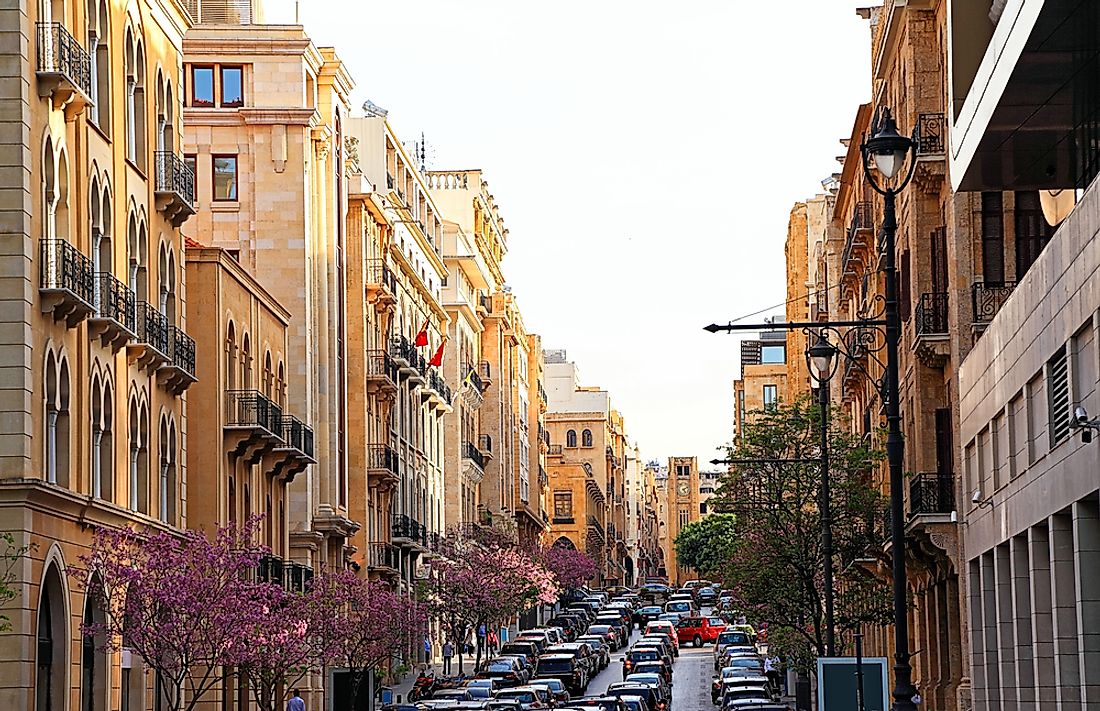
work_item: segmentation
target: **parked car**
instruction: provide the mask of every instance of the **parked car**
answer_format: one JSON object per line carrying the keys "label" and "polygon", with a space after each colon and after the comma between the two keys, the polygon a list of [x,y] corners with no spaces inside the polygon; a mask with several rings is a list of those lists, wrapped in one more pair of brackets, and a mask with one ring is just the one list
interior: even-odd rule
{"label": "parked car", "polygon": [[702,646],[702,644],[716,641],[720,633],[726,629],[726,624],[719,617],[707,617],[688,617],[681,620],[676,627],[678,640],[682,643],[691,643],[696,647]]}
{"label": "parked car", "polygon": [[671,593],[671,589],[667,584],[661,583],[646,583],[640,589],[640,596],[651,601],[666,600]]}
{"label": "parked car", "polygon": [[588,644],[592,650],[598,661],[598,666],[599,670],[603,670],[609,665],[610,659],[610,646],[605,638],[595,635],[590,635],[586,634],[578,637],[577,642]]}
{"label": "parked car", "polygon": [[654,711],[665,711],[669,710],[669,704],[660,691],[658,686],[634,681],[625,681],[610,684],[606,692],[607,696],[639,696],[645,699],[650,709]]}
{"label": "parked car", "polygon": [[622,646],[620,642],[620,634],[617,628],[609,624],[597,624],[589,627],[587,631],[589,635],[599,636],[607,641],[612,651],[616,651]]}
{"label": "parked car", "polygon": [[503,690],[497,694],[497,699],[517,699],[520,703],[523,711],[528,711],[532,709],[548,708],[551,703],[551,694],[546,687],[526,685],[509,689]]}
{"label": "parked car", "polygon": [[663,607],[656,605],[652,605],[639,608],[637,614],[640,621],[638,626],[642,628],[649,622],[658,619],[664,612]]}
{"label": "parked car", "polygon": [[745,682],[748,680],[757,680],[758,682],[762,680],[763,684],[741,683],[739,685],[762,685],[769,689],[772,686],[766,676],[740,667],[726,667],[721,672],[712,679],[711,693],[712,703],[718,704],[726,687],[727,682],[734,682],[732,681]]}
{"label": "parked car", "polygon": [[630,672],[630,676],[641,674],[659,674],[668,685],[672,686],[672,668],[666,666],[663,661],[657,660],[639,662],[634,665]]}
{"label": "parked car", "polygon": [[625,679],[633,670],[636,665],[643,662],[658,661],[662,661],[663,653],[657,646],[648,646],[646,647],[633,647],[628,653],[619,659],[622,665],[622,677]]}
{"label": "parked car", "polygon": [[647,624],[644,634],[663,634],[669,637],[678,649],[679,642],[676,630],[672,623],[667,621],[655,621]]}
{"label": "parked car", "polygon": [[750,673],[764,675],[764,667],[763,660],[758,657],[745,656],[741,657],[726,658],[723,663],[721,669],[725,669],[733,667],[743,670],[744,673]]}
{"label": "parked car", "polygon": [[629,639],[631,631],[631,624],[629,620],[629,616],[624,620],[623,616],[612,614],[610,615],[601,613],[597,618],[596,623],[602,625],[610,625],[615,629],[619,637],[619,646],[625,645]]}
{"label": "parked car", "polygon": [[644,638],[636,642],[630,651],[639,651],[643,650],[654,651],[658,654],[658,659],[671,668],[674,664],[675,660],[672,650],[671,645],[667,639],[648,639]]}
{"label": "parked car", "polygon": [[555,704],[569,701],[571,697],[569,692],[564,683],[559,678],[534,678],[529,683],[530,686],[543,686],[549,689]]}
{"label": "parked car", "polygon": [[595,711],[626,711],[627,707],[618,696],[610,695],[603,695],[605,696],[588,697],[571,701],[567,706],[588,709]]}
{"label": "parked car", "polygon": [[577,661],[573,655],[567,654],[545,654],[540,656],[536,665],[535,678],[559,678],[573,694],[578,695],[583,694],[589,680],[583,667]]}
{"label": "parked car", "polygon": [[666,613],[677,613],[686,616],[694,615],[698,614],[698,609],[692,600],[679,600],[673,599],[665,604],[664,608]]}
{"label": "parked car", "polygon": [[697,603],[701,605],[713,605],[718,598],[718,591],[712,587],[699,588],[696,598]]}
{"label": "parked car", "polygon": [[557,645],[555,645],[547,649],[547,654],[571,654],[584,667],[586,674],[589,678],[595,677],[598,673],[598,661],[592,653],[590,647],[583,643],[576,642]]}
{"label": "parked car", "polygon": [[639,696],[624,695],[624,696],[619,697],[626,707],[628,711],[651,711],[645,699]]}
{"label": "parked car", "polygon": [[518,657],[504,657],[492,660],[476,675],[481,678],[492,678],[501,680],[503,687],[509,687],[517,686],[528,682],[528,675],[521,666]]}
{"label": "parked car", "polygon": [[741,702],[773,702],[770,691],[764,687],[736,687],[724,692],[722,699],[722,709],[733,709],[744,708],[747,706],[755,706],[755,704],[747,704]]}
{"label": "parked car", "polygon": [[498,700],[494,699],[486,703],[485,708],[488,711],[522,711],[522,706],[519,701],[512,699]]}
{"label": "parked car", "polygon": [[503,644],[500,648],[500,654],[505,655],[521,655],[526,657],[529,663],[534,663],[541,651],[536,642],[521,639],[517,639]]}

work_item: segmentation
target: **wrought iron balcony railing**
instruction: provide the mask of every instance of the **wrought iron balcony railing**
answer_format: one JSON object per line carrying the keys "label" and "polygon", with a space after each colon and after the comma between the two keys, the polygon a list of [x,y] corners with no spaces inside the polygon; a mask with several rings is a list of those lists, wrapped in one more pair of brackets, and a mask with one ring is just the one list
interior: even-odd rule
{"label": "wrought iron balcony railing", "polygon": [[466,379],[473,388],[480,392],[484,392],[485,385],[476,367],[468,364],[466,367],[467,374]]}
{"label": "wrought iron balcony railing", "polygon": [[257,427],[266,429],[273,435],[282,438],[282,421],[283,417],[281,408],[268,397],[255,390],[231,390],[226,392],[226,425],[233,427]]}
{"label": "wrought iron balcony railing", "polygon": [[938,155],[943,155],[945,151],[945,125],[943,113],[922,113],[918,115],[917,126],[917,156]]}
{"label": "wrought iron balcony railing", "polygon": [[134,333],[136,326],[136,298],[134,292],[111,273],[103,272],[96,272],[94,276],[95,282],[95,296],[96,316],[101,319],[108,319],[116,322],[129,332]]}
{"label": "wrought iron balcony railing", "polygon": [[931,292],[922,294],[914,313],[916,335],[920,336],[946,334],[948,330],[948,310],[949,306],[948,293],[944,292]]}
{"label": "wrought iron balcony railing", "polygon": [[170,151],[158,151],[154,153],[155,189],[157,200],[157,209],[163,211],[173,225],[178,226],[194,213],[195,179],[194,173],[182,158]]}
{"label": "wrought iron balcony railing", "polygon": [[296,592],[306,592],[313,577],[313,570],[311,567],[297,563],[287,563],[285,566],[285,577],[287,589]]}
{"label": "wrought iron balcony railing", "polygon": [[548,398],[545,390],[542,383],[538,382],[537,388],[538,394],[542,402],[548,402]]}
{"label": "wrought iron balcony railing", "polygon": [[396,478],[399,474],[399,459],[397,453],[390,446],[383,444],[373,444],[368,446],[367,451],[367,468],[371,470],[384,471]]}
{"label": "wrought iron balcony railing", "polygon": [[59,21],[50,23],[37,23],[37,73],[58,76],[88,97],[92,96],[90,55]]}
{"label": "wrought iron balcony railing", "polygon": [[172,325],[168,327],[167,354],[170,359],[171,364],[191,377],[195,376],[195,362],[196,358],[195,341],[179,327]]}
{"label": "wrought iron balcony railing", "polygon": [[597,532],[601,539],[606,540],[606,538],[603,527],[594,516],[588,515],[587,518],[587,526]]}
{"label": "wrought iron balcony railing", "polygon": [[389,543],[383,542],[373,542],[368,544],[367,555],[367,561],[368,567],[375,569],[386,569],[396,571],[401,570],[401,556],[398,548]]}
{"label": "wrought iron balcony railing", "polygon": [[955,510],[955,478],[953,474],[945,473],[920,473],[910,478],[909,493],[909,513],[910,517],[922,514],[948,514]]}
{"label": "wrought iron balcony railing", "polygon": [[287,447],[296,449],[312,459],[314,452],[314,434],[312,429],[296,417],[285,415],[281,419],[282,437]]}
{"label": "wrought iron balcony railing", "polygon": [[468,442],[463,442],[463,457],[472,461],[483,470],[485,465],[485,457],[475,444]]}
{"label": "wrought iron balcony railing", "polygon": [[285,567],[284,562],[281,558],[271,555],[263,555],[257,563],[257,580],[260,582],[274,583],[282,587],[286,584],[285,579]]}
{"label": "wrought iron balcony railing", "polygon": [[41,240],[41,288],[45,290],[68,292],[90,306],[94,300],[94,275],[92,262],[71,243],[62,239]]}
{"label": "wrought iron balcony railing", "polygon": [[[136,342],[152,347],[167,360],[170,352],[170,340],[169,325],[166,317],[150,303],[140,300],[136,305]],[[192,370],[193,368],[193,352],[192,354]]]}
{"label": "wrought iron balcony railing", "polygon": [[391,355],[387,352],[383,350],[375,350],[368,353],[367,366],[367,378],[376,380],[387,379],[395,384],[398,379],[398,368],[397,364]]}
{"label": "wrought iron balcony railing", "polygon": [[379,258],[370,260],[367,265],[367,283],[381,285],[390,291],[391,294],[396,292],[397,288],[397,283],[396,276],[389,268],[384,259]]}
{"label": "wrought iron balcony railing", "polygon": [[992,320],[1009,297],[1016,286],[1016,282],[1000,282],[996,283],[984,282],[975,282],[972,287],[973,323],[978,324],[985,324]]}
{"label": "wrought iron balcony railing", "polygon": [[493,309],[493,300],[492,296],[485,294],[480,294],[478,298],[479,298],[479,306],[488,313],[492,313]]}

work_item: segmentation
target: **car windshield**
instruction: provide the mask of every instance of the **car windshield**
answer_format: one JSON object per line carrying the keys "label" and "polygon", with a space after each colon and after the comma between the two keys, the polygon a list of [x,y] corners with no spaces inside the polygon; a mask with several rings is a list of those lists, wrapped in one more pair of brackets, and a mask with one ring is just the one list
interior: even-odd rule
{"label": "car windshield", "polygon": [[594,633],[603,635],[607,633],[612,629],[610,625],[596,625],[589,627],[589,631]]}
{"label": "car windshield", "polygon": [[548,672],[555,673],[572,672],[572,662],[568,659],[540,659],[538,662],[538,673]]}
{"label": "car windshield", "polygon": [[661,614],[663,611],[661,607],[655,606],[648,606],[640,609],[639,612],[641,614]]}
{"label": "car windshield", "polygon": [[744,668],[763,668],[763,664],[757,659],[748,658],[736,659],[737,658],[729,660],[729,666]]}
{"label": "car windshield", "polygon": [[524,690],[503,690],[498,693],[498,698],[512,698],[524,703],[533,703],[535,700],[535,695],[533,692]]}
{"label": "car windshield", "polygon": [[651,673],[664,673],[663,665],[659,662],[650,662],[648,663],[644,663],[638,664],[635,668],[636,672]]}
{"label": "car windshield", "polygon": [[512,671],[514,666],[511,661],[495,661],[490,663],[489,668],[490,671]]}
{"label": "car windshield", "polygon": [[562,691],[564,688],[564,684],[560,680],[556,679],[549,679],[538,682],[541,684],[555,691]]}
{"label": "car windshield", "polygon": [[768,697],[764,691],[760,689],[733,689],[725,694],[725,701],[747,699],[760,699],[767,700]]}
{"label": "car windshield", "polygon": [[646,661],[655,661],[660,659],[660,656],[655,649],[648,649],[644,650],[632,651],[629,656],[632,660],[637,662]]}
{"label": "car windshield", "polygon": [[660,674],[652,673],[639,673],[631,675],[632,679],[633,680],[647,683],[660,684],[661,680]]}
{"label": "car windshield", "polygon": [[492,693],[490,688],[486,686],[472,686],[467,688],[469,695],[475,698],[482,699],[487,699],[492,697]]}
{"label": "car windshield", "polygon": [[666,609],[671,612],[686,612],[690,611],[690,603],[686,601],[676,601],[668,604]]}
{"label": "car windshield", "polygon": [[718,637],[716,643],[719,645],[742,646],[747,646],[751,645],[748,635],[741,631],[723,631]]}

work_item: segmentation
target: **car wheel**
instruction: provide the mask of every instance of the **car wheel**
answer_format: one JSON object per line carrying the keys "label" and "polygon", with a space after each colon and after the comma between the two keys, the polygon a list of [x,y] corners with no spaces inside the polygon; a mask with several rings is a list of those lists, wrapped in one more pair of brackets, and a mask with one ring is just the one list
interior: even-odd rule
{"label": "car wheel", "polygon": [[696,647],[701,647],[703,643],[702,639],[699,635],[695,635],[693,639],[693,645]]}

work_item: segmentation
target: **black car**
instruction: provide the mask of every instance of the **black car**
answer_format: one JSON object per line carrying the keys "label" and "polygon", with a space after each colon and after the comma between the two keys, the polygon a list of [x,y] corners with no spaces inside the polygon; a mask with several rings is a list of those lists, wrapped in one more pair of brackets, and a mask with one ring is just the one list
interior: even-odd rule
{"label": "black car", "polygon": [[589,680],[583,665],[579,664],[572,654],[545,654],[540,656],[537,662],[534,678],[553,678],[560,679],[572,693],[578,695],[582,694],[587,686]]}
{"label": "black car", "polygon": [[607,688],[606,696],[637,696],[642,697],[653,711],[668,711],[668,702],[664,699],[657,686],[646,684],[638,684],[626,681],[613,683]]}
{"label": "black car", "polygon": [[557,627],[562,630],[567,641],[571,641],[575,639],[581,631],[578,627],[578,618],[570,616],[559,615],[547,621],[547,626]]}
{"label": "black car", "polygon": [[639,625],[640,629],[644,629],[647,623],[656,620],[664,613],[664,608],[656,604],[639,608],[637,612],[637,616],[641,621]]}
{"label": "black car", "polygon": [[571,701],[564,705],[568,707],[598,708],[602,711],[628,711],[627,707],[617,695],[607,695],[596,697],[588,697]]}
{"label": "black car", "polygon": [[712,587],[706,587],[698,590],[696,596],[697,602],[701,605],[713,605],[716,601],[718,597],[718,592]]}
{"label": "black car", "polygon": [[658,662],[663,661],[663,655],[659,649],[655,647],[632,648],[625,656],[620,659],[622,663],[622,675],[624,679],[630,674],[636,665],[642,662]]}
{"label": "black car", "polygon": [[491,660],[477,676],[481,678],[499,679],[504,687],[516,686],[527,682],[528,678],[526,673],[521,666],[518,658],[510,657]]}
{"label": "black car", "polygon": [[500,648],[499,654],[504,656],[513,655],[521,655],[526,657],[529,663],[533,664],[537,658],[541,651],[537,644],[533,641],[521,640],[517,640],[504,643]]}
{"label": "black car", "polygon": [[586,643],[579,642],[565,643],[547,648],[546,654],[567,654],[571,655],[584,667],[586,674],[589,678],[593,678],[598,674],[599,668],[599,660],[592,652],[591,648]]}

